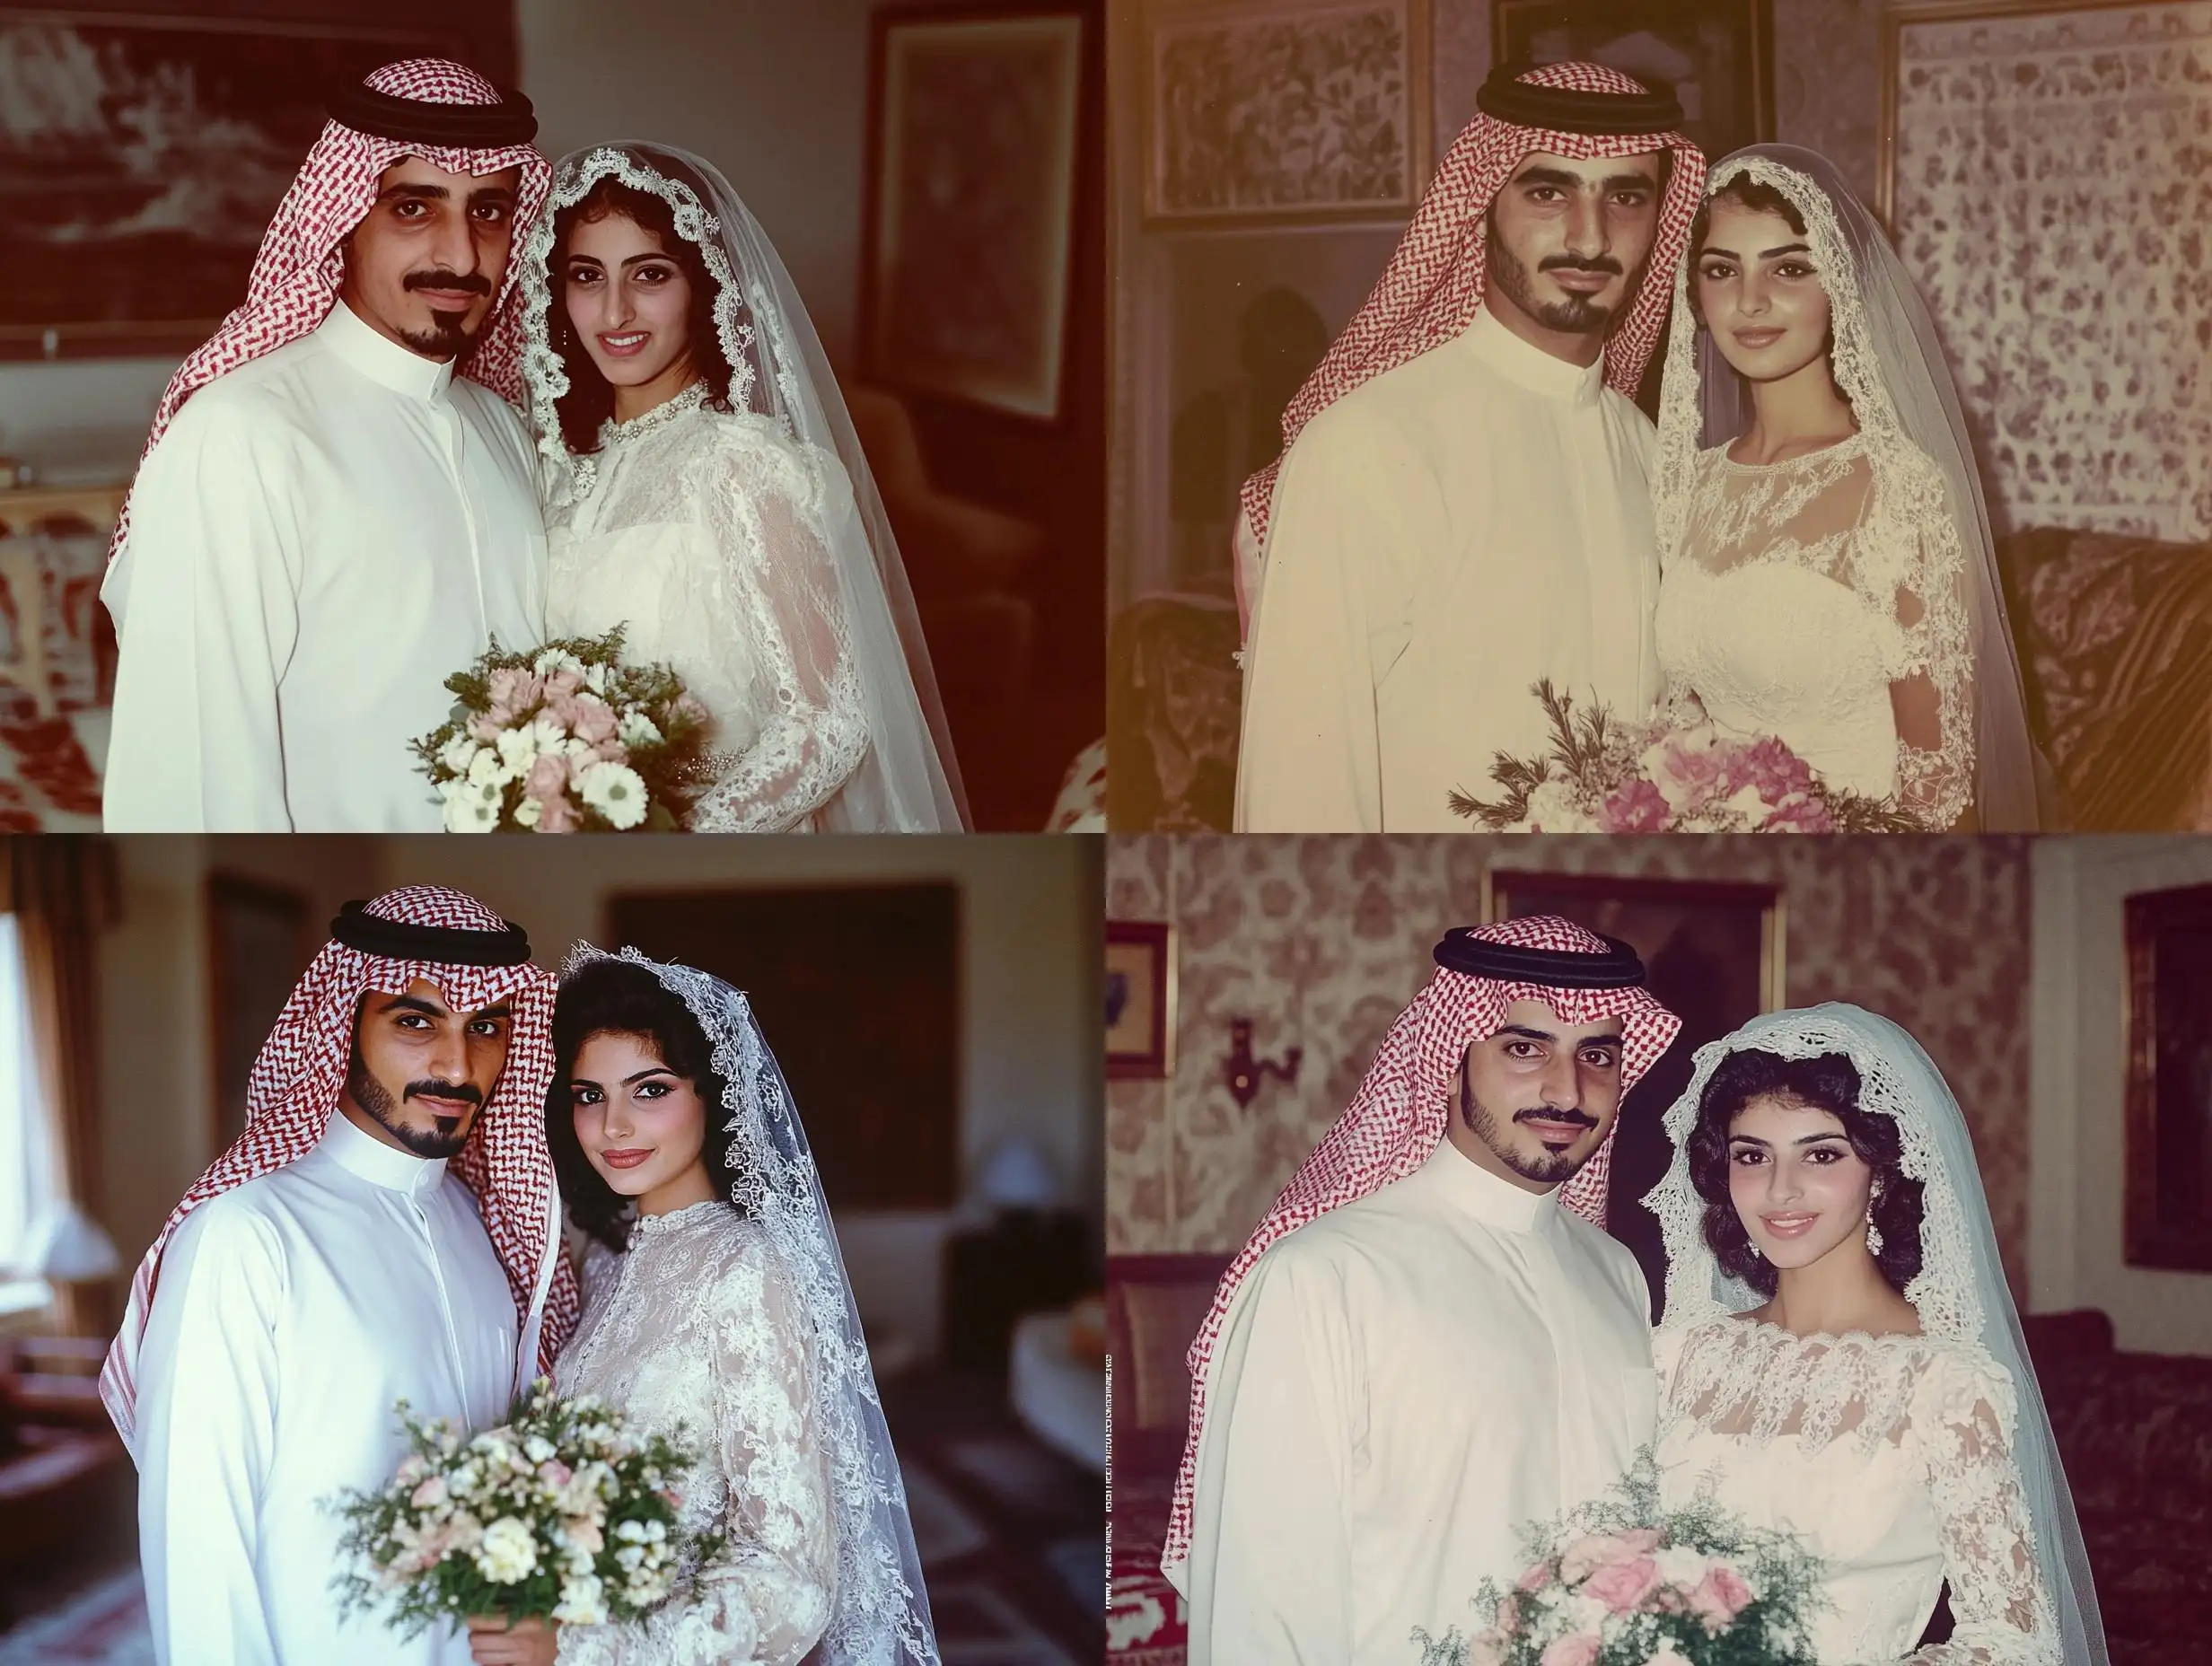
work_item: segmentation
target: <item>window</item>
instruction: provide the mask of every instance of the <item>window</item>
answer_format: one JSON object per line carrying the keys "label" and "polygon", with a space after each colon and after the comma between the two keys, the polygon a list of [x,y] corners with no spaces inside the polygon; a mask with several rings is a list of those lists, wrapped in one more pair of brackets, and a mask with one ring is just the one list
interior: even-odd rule
{"label": "window", "polygon": [[47,1306],[53,1293],[44,1280],[15,1270],[33,1232],[56,1198],[56,1169],[51,1122],[40,1079],[32,1039],[18,921],[13,914],[0,914],[0,1315]]}

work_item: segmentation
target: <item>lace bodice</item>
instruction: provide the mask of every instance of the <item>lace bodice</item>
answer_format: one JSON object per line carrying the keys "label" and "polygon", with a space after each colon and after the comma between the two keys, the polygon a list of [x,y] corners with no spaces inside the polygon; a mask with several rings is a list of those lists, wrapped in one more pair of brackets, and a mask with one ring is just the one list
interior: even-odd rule
{"label": "lace bodice", "polygon": [[1735,463],[1720,445],[1698,453],[1675,545],[1665,553],[1655,620],[1657,647],[1671,700],[1691,695],[1706,715],[1730,732],[1778,735],[1830,785],[1873,797],[1892,796],[1930,829],[1950,829],[1973,795],[1972,662],[1964,609],[1964,560],[1939,473],[1924,455],[1895,438],[1879,447],[1856,435],[1834,446],[1768,466]]}
{"label": "lace bodice", "polygon": [[827,1627],[836,1583],[837,1553],[828,1464],[811,1416],[816,1362],[797,1295],[764,1231],[719,1200],[641,1221],[627,1254],[594,1245],[585,1258],[585,1304],[580,1326],[555,1367],[561,1394],[593,1393],[643,1428],[672,1434],[679,1424],[701,1459],[683,1487],[680,1518],[688,1532],[720,1530],[727,1540],[713,1559],[686,1572],[672,1599],[637,1625],[563,1627],[557,1654],[564,1666],[702,1666],[720,1662],[797,1666]]}
{"label": "lace bodice", "polygon": [[[1757,1525],[1790,1529],[1830,1565],[1822,1590],[1832,1607],[1814,1625],[1816,1653],[1824,1666],[1862,1666],[1909,1660],[1916,1666],[2062,1666],[2052,1606],[2035,1567],[2029,1519],[2011,1446],[2016,1403],[2010,1378],[1980,1348],[1930,1336],[1796,1337],[1778,1327],[1732,1317],[1659,1331],[1655,1350],[1662,1383],[1659,1451],[1665,1504],[1675,1508],[1708,1485],[1725,1505]],[[1947,1578],[1955,1627],[1951,1641],[1913,1652]]]}
{"label": "lace bodice", "polygon": [[714,717],[715,778],[689,819],[694,831],[791,831],[811,825],[860,767],[868,748],[868,718],[838,579],[829,551],[832,530],[855,513],[849,482],[834,454],[791,440],[769,417],[704,409],[698,386],[630,423],[609,425],[602,450],[578,467],[575,487],[549,487],[547,627],[553,636],[596,635],[627,623],[626,653],[636,661],[668,661]]}

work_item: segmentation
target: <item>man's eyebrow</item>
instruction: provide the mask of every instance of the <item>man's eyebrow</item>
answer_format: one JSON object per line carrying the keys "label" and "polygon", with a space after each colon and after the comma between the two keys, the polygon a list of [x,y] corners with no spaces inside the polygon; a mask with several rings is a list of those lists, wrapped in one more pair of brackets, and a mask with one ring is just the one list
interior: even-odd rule
{"label": "man's eyebrow", "polygon": [[1515,1036],[1533,1040],[1549,1043],[1558,1041],[1558,1038],[1555,1033],[1529,1026],[1509,1023],[1503,1026],[1493,1034],[1504,1036]]}
{"label": "man's eyebrow", "polygon": [[494,185],[474,189],[470,191],[469,200],[473,203],[493,200],[511,202],[516,197],[516,192],[513,188]]}
{"label": "man's eyebrow", "polygon": [[1653,176],[1638,173],[1610,175],[1601,182],[1601,189],[1608,190],[1618,190],[1635,188],[1655,189],[1658,184]]}
{"label": "man's eyebrow", "polygon": [[1514,176],[1513,183],[1545,184],[1572,189],[1579,188],[1582,183],[1581,177],[1567,171],[1542,166],[1533,166]]}
{"label": "man's eyebrow", "polygon": [[510,1002],[501,1001],[470,1014],[470,1022],[491,1019],[502,1020],[511,1018],[513,1010]]}
{"label": "man's eyebrow", "polygon": [[431,1001],[406,994],[391,995],[378,1011],[387,1013],[401,1011],[416,1012],[433,1017],[449,1016],[447,1009]]}
{"label": "man's eyebrow", "polygon": [[442,185],[421,182],[400,181],[383,188],[379,193],[378,201],[382,202],[399,198],[415,198],[442,200],[449,199],[452,194],[449,189]]}

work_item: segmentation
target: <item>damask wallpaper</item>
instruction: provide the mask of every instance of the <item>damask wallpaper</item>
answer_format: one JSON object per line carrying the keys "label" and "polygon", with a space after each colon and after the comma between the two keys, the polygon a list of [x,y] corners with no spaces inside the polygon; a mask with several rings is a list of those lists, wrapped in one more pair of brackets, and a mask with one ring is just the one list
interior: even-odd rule
{"label": "damask wallpaper", "polygon": [[[1108,1087],[1108,1240],[1110,1253],[1233,1251],[1350,1098],[1385,1029],[1429,974],[1431,947],[1444,927],[1478,919],[1484,868],[1762,882],[1784,888],[1789,1003],[1848,999],[1894,1018],[1920,1039],[1945,1074],[1971,1119],[2000,1242],[2017,1286],[2024,1248],[2029,1129],[2030,873],[2026,841],[2014,838],[1693,838],[1444,837],[1116,837],[1108,841],[1108,917],[1174,925],[1179,978],[1177,1074],[1172,1081],[1116,1081]],[[1270,1058],[1296,1045],[1305,1055],[1295,1083],[1268,1083],[1248,1109],[1240,1109],[1220,1081],[1232,1016],[1254,1019],[1253,1050]]]}
{"label": "damask wallpaper", "polygon": [[2190,540],[2212,534],[2212,403],[2204,381],[2212,331],[2212,287],[2203,281],[2212,206],[2212,0],[2153,4],[1911,24],[1900,32],[1894,232],[1936,317],[1980,446],[1994,511],[2013,528],[2051,525]]}

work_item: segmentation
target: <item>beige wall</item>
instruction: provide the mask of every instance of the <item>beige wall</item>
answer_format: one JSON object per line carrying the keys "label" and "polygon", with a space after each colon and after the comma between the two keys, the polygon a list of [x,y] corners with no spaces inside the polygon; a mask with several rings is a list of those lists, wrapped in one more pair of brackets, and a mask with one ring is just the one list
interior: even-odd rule
{"label": "beige wall", "polygon": [[[962,891],[961,1147],[963,1181],[1003,1137],[1023,1133],[1042,1147],[1069,1199],[1097,1217],[1103,1186],[1099,1039],[1100,844],[1090,839],[971,837],[967,838],[633,840],[282,838],[137,838],[119,840],[123,919],[101,945],[104,1221],[126,1258],[134,1261],[210,1156],[210,1078],[205,983],[205,878],[212,867],[286,881],[309,890],[320,922],[347,899],[406,882],[455,884],[527,926],[541,963],[554,965],[576,940],[601,940],[607,899],[620,890],[877,880],[949,880]],[[935,1350],[939,1323],[941,1243],[962,1217],[956,1213],[850,1214],[838,1217],[841,1241],[863,1314]]]}
{"label": "beige wall", "polygon": [[2212,1275],[2129,1267],[2124,1255],[2125,897],[2135,892],[2212,882],[2212,838],[2104,837],[2040,841],[2034,850],[2035,929],[2032,1226],[2030,1263],[2034,1303],[2039,1309],[2099,1308],[2112,1316],[2120,1346],[2154,1352],[2212,1355]]}

